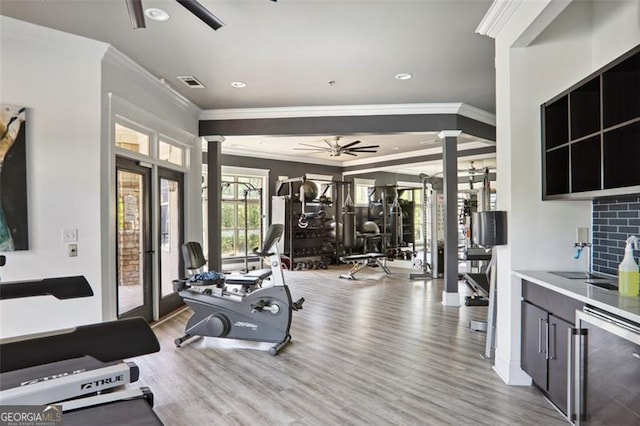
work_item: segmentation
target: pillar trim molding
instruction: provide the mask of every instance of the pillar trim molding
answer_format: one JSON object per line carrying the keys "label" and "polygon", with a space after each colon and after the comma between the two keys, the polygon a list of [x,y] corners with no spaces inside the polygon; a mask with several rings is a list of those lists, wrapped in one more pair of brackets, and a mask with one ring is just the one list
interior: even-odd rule
{"label": "pillar trim molding", "polygon": [[443,139],[447,137],[457,137],[463,132],[460,130],[443,130],[438,133],[438,137],[441,139]]}

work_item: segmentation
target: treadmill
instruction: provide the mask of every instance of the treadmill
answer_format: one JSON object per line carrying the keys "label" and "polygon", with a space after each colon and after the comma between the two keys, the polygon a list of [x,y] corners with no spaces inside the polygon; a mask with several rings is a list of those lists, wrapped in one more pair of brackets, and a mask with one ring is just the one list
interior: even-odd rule
{"label": "treadmill", "polygon": [[[121,361],[126,358],[157,352],[160,348],[158,340],[144,319],[133,318],[123,320],[87,325],[56,331],[0,340],[0,405],[57,405],[61,408],[64,425],[111,425],[116,424],[139,425],[163,425],[153,409],[153,394],[147,387],[133,388],[125,386],[139,379],[139,369],[133,362]],[[47,295],[62,299],[93,296],[92,288],[83,276],[77,276],[0,284],[0,300]]]}

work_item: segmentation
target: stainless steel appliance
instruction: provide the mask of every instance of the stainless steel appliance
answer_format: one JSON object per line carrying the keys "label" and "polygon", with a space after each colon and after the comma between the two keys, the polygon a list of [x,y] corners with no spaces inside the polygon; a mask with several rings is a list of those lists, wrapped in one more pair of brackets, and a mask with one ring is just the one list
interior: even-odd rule
{"label": "stainless steel appliance", "polygon": [[568,371],[568,418],[577,425],[640,425],[640,325],[614,315],[586,306],[582,311],[576,311],[576,327],[569,330],[569,360],[573,360]]}

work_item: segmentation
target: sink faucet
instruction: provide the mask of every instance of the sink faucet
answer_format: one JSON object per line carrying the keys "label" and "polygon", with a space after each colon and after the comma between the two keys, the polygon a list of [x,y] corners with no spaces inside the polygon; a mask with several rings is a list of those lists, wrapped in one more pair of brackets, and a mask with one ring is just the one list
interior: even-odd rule
{"label": "sink faucet", "polygon": [[592,267],[591,264],[591,256],[589,251],[592,245],[591,243],[587,242],[577,242],[573,244],[575,245],[573,246],[577,248],[577,251],[576,256],[573,257],[578,260],[580,256],[583,249],[587,248],[587,265],[586,278],[589,279],[592,277],[591,272]]}

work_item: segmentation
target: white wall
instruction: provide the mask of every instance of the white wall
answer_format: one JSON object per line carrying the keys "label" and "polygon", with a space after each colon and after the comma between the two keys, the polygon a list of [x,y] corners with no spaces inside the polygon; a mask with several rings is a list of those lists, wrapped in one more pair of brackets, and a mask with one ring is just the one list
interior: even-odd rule
{"label": "white wall", "polygon": [[[27,106],[27,169],[30,247],[28,251],[7,253],[7,264],[0,272],[3,282],[71,275],[84,275],[93,287],[94,297],[63,301],[48,297],[0,301],[0,338],[68,327],[115,318],[115,168],[111,128],[114,108],[125,112],[135,111],[144,124],[151,124],[165,135],[188,144],[192,148],[186,186],[186,239],[199,239],[202,234],[202,213],[200,196],[201,142],[197,135],[200,109],[175,93],[128,58],[103,43],[56,31],[0,16],[0,103]],[[78,228],[78,257],[68,258],[66,244],[61,241],[62,228]]]}
{"label": "white wall", "polygon": [[[500,172],[497,181],[497,190],[500,194],[498,208],[509,210],[509,245],[498,249],[498,296],[497,341],[495,370],[509,384],[528,384],[530,379],[520,370],[520,281],[510,275],[513,270],[539,269],[554,270],[575,270],[584,268],[584,262],[572,260],[576,226],[591,226],[591,203],[584,201],[541,201],[541,156],[540,105],[638,43],[638,0],[619,2],[614,1],[574,2],[564,9],[568,2],[553,0],[521,3],[496,38],[497,94],[497,155]],[[537,37],[531,37],[532,31],[538,34],[552,17],[556,19]],[[534,41],[523,47],[512,47],[528,37]]]}
{"label": "white wall", "polygon": [[[27,106],[27,155],[29,251],[6,252],[7,264],[0,272],[3,282],[69,275],[84,275],[92,286],[95,296],[76,300],[60,301],[49,296],[17,300],[0,301],[0,336],[4,337],[99,321],[101,317],[100,234],[100,90],[100,60],[107,47],[101,43],[46,29],[0,16],[1,69],[0,78],[0,103]],[[66,244],[61,241],[62,228],[78,228],[78,257],[68,258]]]}

